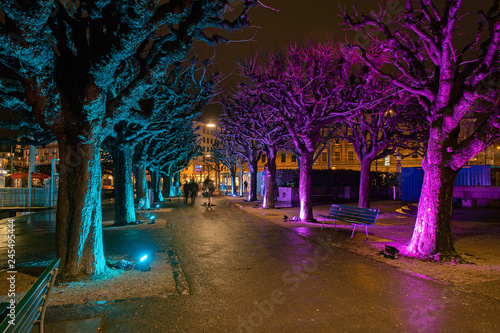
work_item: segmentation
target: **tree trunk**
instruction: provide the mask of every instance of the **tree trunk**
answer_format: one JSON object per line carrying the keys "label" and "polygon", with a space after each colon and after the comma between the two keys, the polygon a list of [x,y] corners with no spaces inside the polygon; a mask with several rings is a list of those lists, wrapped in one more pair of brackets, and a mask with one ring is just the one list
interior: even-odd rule
{"label": "tree trunk", "polygon": [[360,171],[359,195],[358,203],[358,207],[370,208],[369,202],[370,194],[370,175],[371,165],[373,160],[364,158],[361,162]]}
{"label": "tree trunk", "polygon": [[159,202],[163,200],[160,200],[161,190],[161,188],[160,175],[158,170],[154,170],[152,171],[151,172],[151,182],[153,190],[154,199],[152,200],[155,202]]}
{"label": "tree trunk", "polygon": [[269,158],[267,163],[267,167],[265,169],[265,180],[266,184],[265,187],[265,191],[263,203],[263,208],[275,208],[275,202],[274,200],[275,196],[275,189],[276,167],[276,154],[269,154]]}
{"label": "tree trunk", "polygon": [[102,274],[106,268],[103,250],[102,229],[101,186],[100,147],[94,143],[84,143],[73,141],[69,141],[67,137],[58,137],[60,153],[60,178],[56,219],[56,255],[61,258],[61,275],[67,277],[74,277],[86,274]]}
{"label": "tree trunk", "polygon": [[454,185],[455,180],[458,172],[444,165],[444,160],[442,152],[444,149],[439,147],[440,144],[431,135],[425,159],[422,163],[424,171],[424,178],[419,202],[416,222],[412,237],[410,241],[401,251],[402,255],[421,258],[425,258],[437,255],[444,257],[456,255],[452,234],[452,208]]}
{"label": "tree trunk", "polygon": [[173,176],[174,182],[174,196],[176,197],[183,194],[180,193],[181,189],[180,174],[179,170],[178,172],[175,172]]}
{"label": "tree trunk", "polygon": [[118,146],[113,148],[114,175],[115,177],[114,181],[115,197],[115,225],[124,225],[135,222],[135,215],[133,191],[132,176],[132,160],[130,147],[121,149]]}
{"label": "tree trunk", "polygon": [[146,168],[144,167],[139,167],[138,170],[138,201],[140,202],[141,199],[144,199],[144,204],[141,209],[150,209],[150,207],[149,190],[147,181]]}
{"label": "tree trunk", "polygon": [[254,159],[250,165],[249,164],[250,179],[249,200],[250,201],[257,201],[257,178],[258,164],[258,160]]}
{"label": "tree trunk", "polygon": [[299,194],[300,210],[299,215],[301,221],[314,221],[313,214],[311,194],[311,174],[313,157],[313,153],[306,151],[301,153],[300,163],[299,178]]}
{"label": "tree trunk", "polygon": [[173,197],[172,192],[172,187],[173,189],[172,182],[172,176],[169,174],[168,174],[164,176],[164,190],[167,195],[167,197]]}
{"label": "tree trunk", "polygon": [[236,170],[237,169],[233,168],[230,170],[232,182],[232,195],[235,196],[237,195],[236,180]]}
{"label": "tree trunk", "polygon": [[243,197],[243,185],[244,187],[243,180],[244,171],[243,173],[243,167],[244,166],[240,165],[240,169],[239,186],[239,192],[240,192],[239,196],[242,197]]}

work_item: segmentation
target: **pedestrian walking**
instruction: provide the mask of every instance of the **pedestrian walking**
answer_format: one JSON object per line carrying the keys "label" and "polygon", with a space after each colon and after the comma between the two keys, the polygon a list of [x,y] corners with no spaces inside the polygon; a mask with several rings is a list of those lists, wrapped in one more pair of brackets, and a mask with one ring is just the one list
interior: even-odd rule
{"label": "pedestrian walking", "polygon": [[199,186],[192,178],[189,184],[189,189],[191,200],[191,205],[193,205],[198,194],[199,188]]}
{"label": "pedestrian walking", "polygon": [[244,191],[246,192],[248,187],[248,183],[245,179],[244,184]]}
{"label": "pedestrian walking", "polygon": [[212,199],[214,195],[215,187],[213,181],[208,177],[204,180],[203,187],[204,195],[207,199],[207,207],[211,207],[213,204],[213,203]]}
{"label": "pedestrian walking", "polygon": [[183,192],[185,200],[185,204],[189,203],[188,202],[189,192],[189,187],[190,187],[188,182],[186,181],[183,185]]}

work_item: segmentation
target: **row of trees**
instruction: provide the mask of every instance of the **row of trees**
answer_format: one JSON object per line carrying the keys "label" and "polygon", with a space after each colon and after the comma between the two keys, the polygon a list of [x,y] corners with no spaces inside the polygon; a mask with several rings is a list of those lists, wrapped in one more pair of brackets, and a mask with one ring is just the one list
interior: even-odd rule
{"label": "row of trees", "polygon": [[300,175],[299,190],[301,220],[313,221],[312,203],[310,193],[311,174],[312,166],[332,137],[345,139],[352,143],[361,164],[359,207],[369,207],[369,177],[372,162],[395,152],[397,148],[408,148],[418,150],[426,129],[419,105],[406,93],[390,85],[388,81],[377,75],[372,75],[369,68],[361,61],[359,53],[351,51],[343,43],[327,42],[310,42],[304,45],[296,42],[284,50],[264,55],[259,54],[239,63],[244,81],[240,83],[235,92],[222,102],[223,108],[220,130],[217,134],[224,150],[232,150],[232,154],[240,155],[247,161],[251,175],[250,200],[255,200],[257,162],[262,152],[268,157],[265,167],[266,183],[263,207],[274,207],[274,195],[277,153],[280,148],[294,151],[299,162]]}
{"label": "row of trees", "polygon": [[[61,166],[56,227],[56,255],[61,258],[61,275],[101,274],[105,269],[102,239],[100,150],[107,139],[108,145],[115,148],[113,153],[117,161],[128,161],[132,150],[155,152],[152,136],[139,138],[166,122],[172,129],[183,116],[172,109],[192,98],[194,88],[187,87],[188,95],[177,90],[184,73],[194,73],[187,82],[196,82],[198,86],[211,86],[213,79],[204,77],[203,65],[199,71],[193,70],[193,64],[183,62],[196,41],[202,41],[214,46],[228,41],[220,32],[241,29],[249,25],[247,12],[260,2],[256,0],[231,1],[227,0],[174,0],[166,2],[148,1],[61,1],[23,2],[8,0],[0,3],[0,108],[4,109],[1,127],[23,131],[26,144],[40,145],[56,139],[59,145]],[[116,168],[129,168],[129,162],[117,163]],[[145,142],[147,147],[134,146],[134,142]],[[164,138],[170,144],[180,146],[179,142]],[[149,166],[140,158],[140,169]],[[164,127],[162,132],[168,132],[169,128]],[[128,175],[128,170],[118,173]],[[125,222],[128,213],[123,212]],[[174,119],[167,118],[170,113]]]}
{"label": "row of trees", "polygon": [[[364,40],[363,44],[344,44],[332,42],[293,43],[283,50],[263,55],[257,54],[239,63],[243,79],[237,90],[223,102],[224,111],[221,121],[221,138],[232,137],[227,147],[235,152],[258,145],[269,156],[266,171],[268,181],[274,181],[276,149],[285,147],[287,141],[300,159],[300,220],[309,221],[313,219],[310,191],[310,171],[317,154],[322,150],[323,138],[338,136],[352,143],[361,163],[360,206],[368,206],[368,181],[370,166],[373,160],[392,154],[398,147],[423,148],[424,156],[422,164],[425,174],[413,239],[400,251],[407,256],[449,258],[457,255],[453,244],[451,218],[454,181],[458,172],[466,162],[500,137],[500,82],[500,5],[498,0],[487,10],[478,11],[478,32],[465,44],[460,22],[468,15],[462,11],[462,1],[417,1],[405,0],[404,5],[396,8],[388,1],[376,12],[363,16],[344,10],[345,24],[358,33],[356,40]],[[475,117],[474,128],[467,137],[460,137],[460,126],[463,118]],[[272,207],[273,183],[266,185],[264,207]],[[245,155],[250,166],[254,160],[255,155]]]}

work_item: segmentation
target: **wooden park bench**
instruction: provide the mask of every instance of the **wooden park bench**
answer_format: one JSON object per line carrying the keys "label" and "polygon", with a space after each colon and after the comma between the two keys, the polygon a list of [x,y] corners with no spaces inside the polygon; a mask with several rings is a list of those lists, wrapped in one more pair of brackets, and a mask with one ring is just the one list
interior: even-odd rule
{"label": "wooden park bench", "polygon": [[379,213],[379,209],[374,209],[343,205],[332,204],[328,215],[317,214],[324,218],[323,224],[321,229],[323,229],[326,220],[334,220],[335,229],[336,231],[336,220],[337,220],[349,223],[353,225],[353,231],[351,237],[352,240],[355,230],[356,226],[360,225],[364,225],[367,238],[368,238],[367,227],[375,224]]}
{"label": "wooden park bench", "polygon": [[2,303],[0,310],[6,316],[0,324],[0,333],[13,332],[30,332],[36,322],[39,322],[39,332],[43,333],[44,320],[48,297],[57,276],[60,259],[56,257],[19,302],[15,305],[14,312],[15,318],[10,316],[11,310],[9,307],[10,303]]}

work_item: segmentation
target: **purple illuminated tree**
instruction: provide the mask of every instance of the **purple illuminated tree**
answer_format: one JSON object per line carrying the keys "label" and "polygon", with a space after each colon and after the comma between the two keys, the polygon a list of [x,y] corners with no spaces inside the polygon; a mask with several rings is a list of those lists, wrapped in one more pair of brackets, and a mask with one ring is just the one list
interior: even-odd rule
{"label": "purple illuminated tree", "polygon": [[[14,109],[25,118],[33,119],[42,129],[50,131],[56,136],[60,149],[60,181],[57,214],[56,239],[56,255],[61,258],[61,274],[67,276],[102,273],[105,269],[102,240],[102,221],[100,201],[100,165],[99,154],[102,142],[112,131],[114,126],[121,120],[147,121],[150,110],[141,108],[139,102],[155,90],[174,62],[184,59],[194,43],[201,40],[213,45],[228,42],[227,38],[214,33],[218,29],[232,31],[249,25],[247,14],[249,8],[258,4],[257,0],[244,0],[236,4],[228,0],[207,1],[175,0],[166,2],[148,1],[105,1],[23,2],[8,0],[0,3],[0,57],[1,107]],[[230,8],[236,10],[233,16],[224,15]]]}
{"label": "purple illuminated tree", "polygon": [[[369,73],[369,68],[361,67],[357,73],[353,73],[346,88],[351,91],[351,97],[344,102],[350,106],[350,111],[344,116],[339,118],[333,127],[334,134],[352,144],[360,163],[360,178],[358,207],[369,207],[370,183],[370,172],[373,161],[394,154],[399,147],[414,150],[422,146],[426,128],[422,109],[415,99],[401,89],[389,84],[388,81]],[[350,59],[356,58],[356,53],[347,53]]]}
{"label": "purple illuminated tree", "polygon": [[[231,150],[233,152],[244,159],[247,163],[250,173],[250,189],[248,199],[250,201],[257,201],[257,182],[258,162],[262,154],[263,147],[261,143],[254,138],[250,138],[244,134],[244,129],[240,122],[244,119],[238,119],[233,115],[233,111],[224,106],[222,115],[219,119],[220,127],[216,134],[217,138],[225,143]],[[240,192],[243,193],[243,183],[242,179],[243,169],[243,165],[241,162],[240,167]]]}
{"label": "purple illuminated tree", "polygon": [[[265,168],[266,177],[265,192],[263,203],[263,208],[274,208],[276,165],[276,158],[279,149],[283,148],[288,141],[288,132],[283,123],[278,118],[274,117],[272,110],[268,110],[265,103],[260,102],[260,94],[256,93],[253,89],[245,84],[240,83],[233,94],[227,100],[223,102],[224,112],[224,124],[238,130],[240,135],[249,140],[255,140],[261,143],[263,151],[266,153],[267,157]],[[251,189],[256,189],[256,177],[251,182]],[[254,196],[256,201],[256,191],[252,191]]]}
{"label": "purple illuminated tree", "polygon": [[254,89],[259,95],[259,99],[279,122],[284,124],[300,158],[299,194],[300,206],[300,219],[304,221],[313,221],[313,216],[311,194],[311,172],[315,154],[322,143],[321,136],[321,129],[331,124],[334,118],[343,110],[342,100],[340,94],[346,81],[344,75],[346,62],[342,60],[339,44],[311,42],[305,45],[297,43],[289,45],[285,50],[261,58],[258,54],[244,62],[241,67],[244,75],[253,81]]}
{"label": "purple illuminated tree", "polygon": [[[345,13],[345,22],[357,30],[365,29],[366,37],[385,58],[392,59],[389,63],[395,72],[383,71],[372,65],[375,58],[365,53],[364,60],[373,70],[396,86],[418,97],[429,126],[428,139],[422,166],[425,171],[415,228],[410,242],[402,248],[401,253],[410,256],[425,258],[429,257],[448,258],[457,254],[453,243],[451,219],[454,184],[458,172],[467,161],[485,148],[499,136],[500,118],[499,98],[500,92],[499,72],[500,32],[500,6],[498,0],[494,0],[494,5],[487,11],[479,10],[479,28],[474,36],[466,38],[471,30],[470,26],[460,25],[468,15],[462,11],[462,1],[414,1],[406,0],[400,13],[388,20],[384,18],[385,7],[376,13],[356,19]],[[463,139],[459,137],[461,120],[474,114],[478,120],[469,136]]]}

